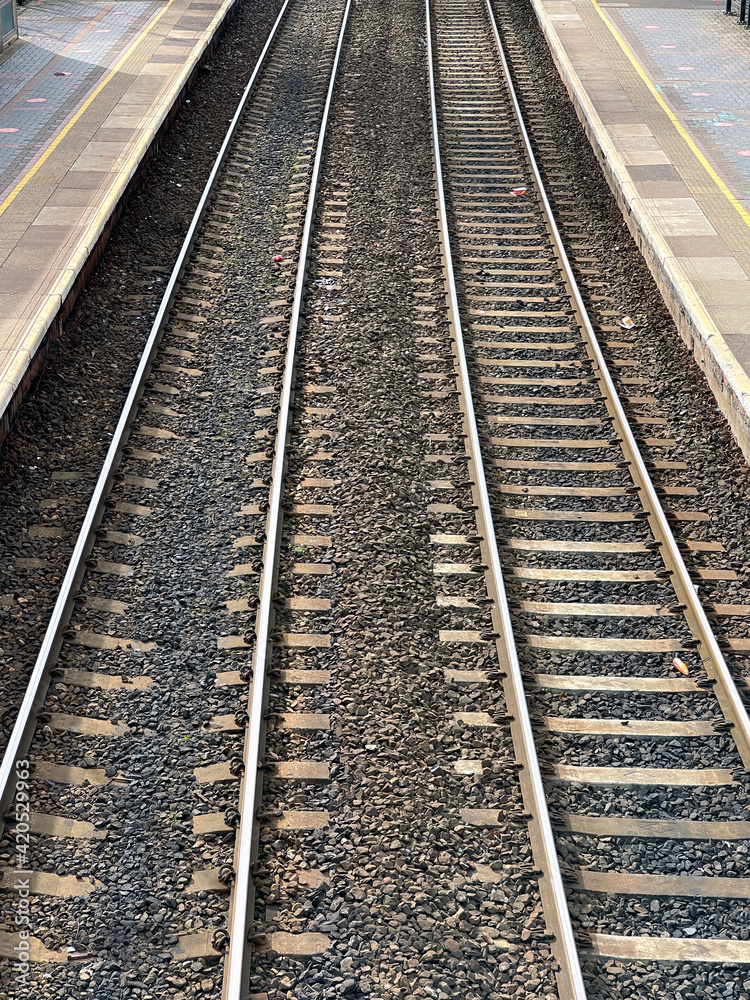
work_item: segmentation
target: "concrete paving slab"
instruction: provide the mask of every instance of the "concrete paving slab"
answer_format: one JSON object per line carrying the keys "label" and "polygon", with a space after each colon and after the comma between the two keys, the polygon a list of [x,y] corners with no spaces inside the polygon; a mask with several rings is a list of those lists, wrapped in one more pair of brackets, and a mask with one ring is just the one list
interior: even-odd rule
{"label": "concrete paving slab", "polygon": [[750,37],[716,0],[635,0],[614,4],[588,0],[531,0],[556,63],[629,226],[643,252],[684,340],[695,354],[744,454],[750,460]]}
{"label": "concrete paving slab", "polygon": [[43,357],[48,340],[76,299],[78,279],[89,258],[105,242],[109,220],[148,156],[155,140],[195,70],[207,54],[236,0],[131,0],[103,3],[86,0],[42,0],[19,12],[20,41],[0,55],[0,441],[4,436]]}

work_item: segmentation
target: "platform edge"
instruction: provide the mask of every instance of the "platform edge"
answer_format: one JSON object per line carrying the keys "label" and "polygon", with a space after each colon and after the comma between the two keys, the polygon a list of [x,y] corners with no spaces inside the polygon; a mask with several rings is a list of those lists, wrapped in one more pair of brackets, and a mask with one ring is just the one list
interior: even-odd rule
{"label": "platform edge", "polygon": [[197,71],[210,55],[224,30],[239,0],[225,0],[217,12],[190,61],[185,64],[165,94],[138,143],[131,152],[104,200],[64,266],[55,285],[48,293],[27,328],[27,332],[12,364],[4,374],[0,388],[0,445],[2,445],[46,360],[48,346],[62,331],[62,324],[71,311],[80,292],[104,249],[126,202],[137,187],[139,176],[157,150],[159,142],[182,105]]}
{"label": "platform edge", "polygon": [[735,357],[691,282],[642,208],[640,198],[623,161],[611,140],[571,61],[555,28],[540,0],[531,0],[531,4],[558,71],[625,221],[648,266],[682,339],[703,371],[720,409],[728,421],[731,432],[746,460],[750,463],[750,380]]}

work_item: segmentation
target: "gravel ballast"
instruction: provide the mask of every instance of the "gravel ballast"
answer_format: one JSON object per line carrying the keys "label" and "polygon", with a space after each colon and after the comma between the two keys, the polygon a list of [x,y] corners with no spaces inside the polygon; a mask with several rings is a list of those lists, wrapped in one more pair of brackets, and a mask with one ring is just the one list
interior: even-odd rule
{"label": "gravel ballast", "polygon": [[[326,762],[331,781],[302,786],[267,771],[261,816],[252,991],[269,997],[544,998],[558,996],[508,728],[493,722],[507,711],[493,642],[440,639],[440,631],[492,631],[481,567],[460,573],[438,571],[438,564],[481,564],[457,402],[435,213],[422,5],[416,0],[353,7],[333,108],[301,340],[286,499],[290,505],[332,505],[332,512],[287,510],[279,596],[324,599],[331,609],[277,611],[273,669],[330,671],[329,683],[302,684],[272,675],[265,760]],[[292,276],[288,241],[299,229],[299,185],[313,150],[325,66],[342,6],[320,1],[305,7],[300,35],[291,45],[294,67],[243,151],[225,195],[232,207],[210,239],[195,276],[211,306],[206,324],[174,323],[147,394],[148,422],[179,434],[180,443],[142,439],[124,471],[158,483],[118,484],[112,501],[150,505],[149,518],[111,508],[95,557],[135,567],[133,578],[89,573],[72,628],[157,645],[152,649],[97,650],[69,641],[59,667],[151,678],[151,687],[124,693],[85,689],[56,676],[47,711],[118,721],[129,729],[118,738],[77,737],[45,722],[32,757],[103,771],[110,784],[66,788],[35,780],[35,809],[89,820],[108,833],[104,841],[37,840],[31,867],[98,880],[90,896],[63,900],[35,896],[36,932],[48,947],[72,947],[80,961],[51,972],[35,970],[34,988],[52,996],[155,997],[220,995],[219,956],[176,963],[169,956],[179,934],[224,928],[228,897],[216,891],[188,892],[193,873],[232,864],[234,833],[195,836],[193,819],[235,806],[237,782],[197,785],[194,769],[242,758],[241,725],[220,732],[215,718],[243,712],[246,684],[216,687],[215,674],[248,666],[262,520],[238,510],[265,497],[264,460],[247,457],[271,445],[285,326],[270,320],[288,307]],[[544,168],[543,128],[563,137],[554,198],[576,202],[563,227],[570,244],[586,235],[598,274],[580,276],[592,309],[618,309],[636,319],[635,334],[614,334],[610,357],[635,361],[615,371],[625,394],[656,397],[657,403],[627,403],[631,417],[663,420],[655,432],[677,443],[648,454],[686,462],[689,469],[654,473],[660,486],[698,486],[699,496],[669,499],[674,507],[708,512],[709,521],[673,522],[680,541],[722,541],[724,552],[685,551],[688,565],[737,570],[738,579],[698,584],[708,601],[747,602],[744,465],[652,286],[592,160],[582,159],[578,126],[527,7],[495,4],[547,90],[536,136]],[[6,460],[28,489],[18,512],[9,513],[7,537],[16,557],[3,602],[17,675],[27,669],[91,482],[98,450],[104,449],[122,388],[103,380],[95,420],[83,387],[64,397],[74,416],[55,419],[37,453],[57,456],[80,416],[99,444],[66,454],[55,498],[48,494],[49,462],[30,458],[35,429],[53,404],[21,419]],[[578,932],[747,938],[745,902],[571,892],[570,905]],[[559,835],[565,868],[699,875],[747,876],[747,842],[630,841]],[[719,787],[655,788],[549,783],[551,812],[735,820],[748,814],[745,782]],[[540,758],[549,765],[736,768],[742,764],[729,735],[677,740],[565,736],[539,732]],[[750,997],[746,967],[604,962],[583,957],[591,997]],[[537,714],[595,718],[720,719],[714,695],[552,693],[528,687]],[[523,647],[521,665],[530,673],[672,677],[668,654],[559,652]],[[607,638],[689,639],[681,617],[565,619],[523,613],[513,609],[518,634],[596,635]],[[500,487],[529,481],[521,469],[494,470],[490,490],[502,539],[581,538],[579,523],[527,521],[503,515],[504,506],[587,511],[586,499],[507,496]],[[613,599],[602,584],[510,580],[512,599],[580,603]],[[79,344],[64,347],[37,398],[54,402],[77,351],[101,351],[83,325]],[[627,521],[586,525],[588,540],[644,543],[650,539],[647,524]],[[278,953],[271,934],[325,934],[331,947],[306,959]],[[674,598],[667,581],[623,587],[616,599],[664,606]],[[312,830],[284,829],[278,818],[293,811],[328,812],[328,823]],[[549,565],[549,556],[502,549],[505,569]],[[327,726],[291,732],[278,720],[296,713],[326,715]],[[567,568],[612,567],[614,560],[575,553],[554,560]],[[297,649],[282,645],[284,632],[325,635],[331,643]],[[596,498],[596,510],[638,512],[637,497]],[[621,569],[662,566],[655,553],[617,556]],[[496,407],[482,400],[479,415],[487,436],[498,434]],[[580,473],[537,476],[535,483],[580,486]],[[512,459],[554,458],[557,449],[512,448]],[[477,343],[469,360],[475,375],[493,354]],[[727,636],[748,631],[741,616],[719,623]],[[91,600],[104,596],[129,606],[116,616]],[[594,403],[558,415],[602,417]],[[700,676],[699,654],[681,653],[694,677]],[[152,274],[143,310],[153,309],[158,285]],[[609,447],[586,451],[587,460],[611,461]],[[460,681],[456,671],[485,671],[486,680]],[[590,432],[567,426],[549,436],[584,437]],[[249,610],[227,613],[224,601],[245,599]],[[607,485],[628,485],[626,472],[613,470]],[[60,535],[26,532],[33,525],[60,528]],[[553,356],[586,361],[578,347]],[[22,688],[7,674],[9,703]],[[469,535],[459,543],[429,536]],[[535,402],[513,413],[539,414]]]}

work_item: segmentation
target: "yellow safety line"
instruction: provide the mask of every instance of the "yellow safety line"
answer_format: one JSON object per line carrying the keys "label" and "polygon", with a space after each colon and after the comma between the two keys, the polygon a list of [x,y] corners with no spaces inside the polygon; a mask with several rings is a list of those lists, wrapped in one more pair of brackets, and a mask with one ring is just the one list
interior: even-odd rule
{"label": "yellow safety line", "polygon": [[122,66],[171,7],[175,0],[168,0],[166,5],[151,22],[148,26],[133,42],[117,62],[111,71],[97,86],[77,111],[29,170],[24,175],[0,205],[0,217],[39,170],[72,128],[90,106],[95,99],[120,70]]}
{"label": "yellow safety line", "polygon": [[593,6],[646,86],[708,174],[722,193],[732,205],[742,218],[745,223],[750,227],[750,214],[733,194],[700,150],[693,139],[663,98],[632,51],[623,37],[601,8],[597,0],[591,0]]}

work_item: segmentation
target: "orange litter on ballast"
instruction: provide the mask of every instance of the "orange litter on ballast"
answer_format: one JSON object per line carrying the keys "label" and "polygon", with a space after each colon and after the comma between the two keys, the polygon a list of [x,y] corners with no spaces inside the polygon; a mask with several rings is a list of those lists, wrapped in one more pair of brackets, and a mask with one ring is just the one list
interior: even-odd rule
{"label": "orange litter on ballast", "polygon": [[528,191],[526,187],[516,187],[511,189],[511,193],[515,196],[519,196],[524,194]]}
{"label": "orange litter on ballast", "polygon": [[675,657],[672,661],[672,666],[680,673],[684,675],[689,675],[689,670],[686,664],[679,658]]}

